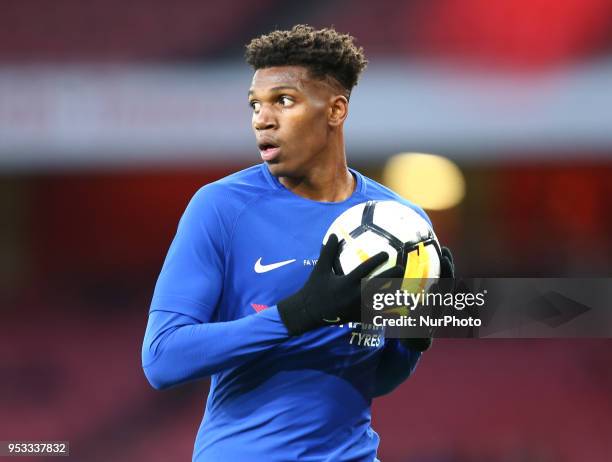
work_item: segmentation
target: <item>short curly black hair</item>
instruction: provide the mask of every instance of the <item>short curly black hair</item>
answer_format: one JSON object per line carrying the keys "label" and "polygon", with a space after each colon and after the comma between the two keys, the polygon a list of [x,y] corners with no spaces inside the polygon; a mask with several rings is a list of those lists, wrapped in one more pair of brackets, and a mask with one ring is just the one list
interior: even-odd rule
{"label": "short curly black hair", "polygon": [[357,83],[360,75],[368,63],[362,47],[356,45],[351,35],[338,33],[334,28],[325,28],[317,30],[310,26],[301,24],[295,26],[290,30],[277,30],[254,39],[246,46],[245,59],[255,70],[277,66],[296,65],[306,67],[314,78],[320,78],[333,77],[346,91],[348,96],[353,88]]}

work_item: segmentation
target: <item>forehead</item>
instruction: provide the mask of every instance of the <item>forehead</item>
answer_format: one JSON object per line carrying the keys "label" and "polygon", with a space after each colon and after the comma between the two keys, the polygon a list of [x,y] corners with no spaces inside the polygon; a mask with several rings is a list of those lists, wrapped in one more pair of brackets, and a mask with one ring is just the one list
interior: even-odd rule
{"label": "forehead", "polygon": [[300,66],[277,66],[257,70],[254,74],[251,84],[250,92],[256,92],[270,90],[279,87],[294,87],[300,91],[305,92],[316,89],[321,86],[319,81],[313,78],[309,75],[309,71],[305,68]]}

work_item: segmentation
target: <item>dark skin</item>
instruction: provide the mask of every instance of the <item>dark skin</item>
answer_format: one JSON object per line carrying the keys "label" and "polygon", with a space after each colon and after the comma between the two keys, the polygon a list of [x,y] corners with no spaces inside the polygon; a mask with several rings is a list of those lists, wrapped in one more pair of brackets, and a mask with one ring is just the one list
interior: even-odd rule
{"label": "dark skin", "polygon": [[348,113],[348,101],[345,90],[332,78],[321,79],[313,77],[307,68],[300,66],[280,66],[256,70],[249,92],[249,103],[253,109],[252,125],[262,157],[271,172],[287,189],[302,197],[323,202],[338,202],[347,199],[354,191],[355,181],[347,167],[344,144],[343,125]]}

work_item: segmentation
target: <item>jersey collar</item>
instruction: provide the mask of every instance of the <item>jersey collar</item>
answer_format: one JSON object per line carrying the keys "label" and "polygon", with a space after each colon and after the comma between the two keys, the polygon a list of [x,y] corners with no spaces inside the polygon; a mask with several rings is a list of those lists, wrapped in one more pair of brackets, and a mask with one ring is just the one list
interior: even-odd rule
{"label": "jersey collar", "polygon": [[267,164],[264,162],[260,164],[262,172],[268,183],[274,188],[285,192],[303,200],[316,203],[325,204],[336,204],[349,201],[355,197],[356,195],[365,193],[366,184],[362,175],[357,171],[349,167],[348,169],[356,180],[356,187],[352,194],[346,200],[339,202],[324,202],[314,201],[310,199],[304,198],[295,194],[286,188],[276,177],[271,174]]}

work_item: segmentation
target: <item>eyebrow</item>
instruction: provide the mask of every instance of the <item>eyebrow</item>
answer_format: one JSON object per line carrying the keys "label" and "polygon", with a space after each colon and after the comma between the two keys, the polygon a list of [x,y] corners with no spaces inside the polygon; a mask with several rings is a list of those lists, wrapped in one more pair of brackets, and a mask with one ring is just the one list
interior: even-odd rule
{"label": "eyebrow", "polygon": [[[297,87],[288,85],[284,85],[282,86],[277,86],[270,89],[269,91],[273,92],[283,90],[288,90],[286,89],[298,91],[300,90]],[[253,94],[254,92],[253,90],[249,90],[248,94],[249,96]]]}

